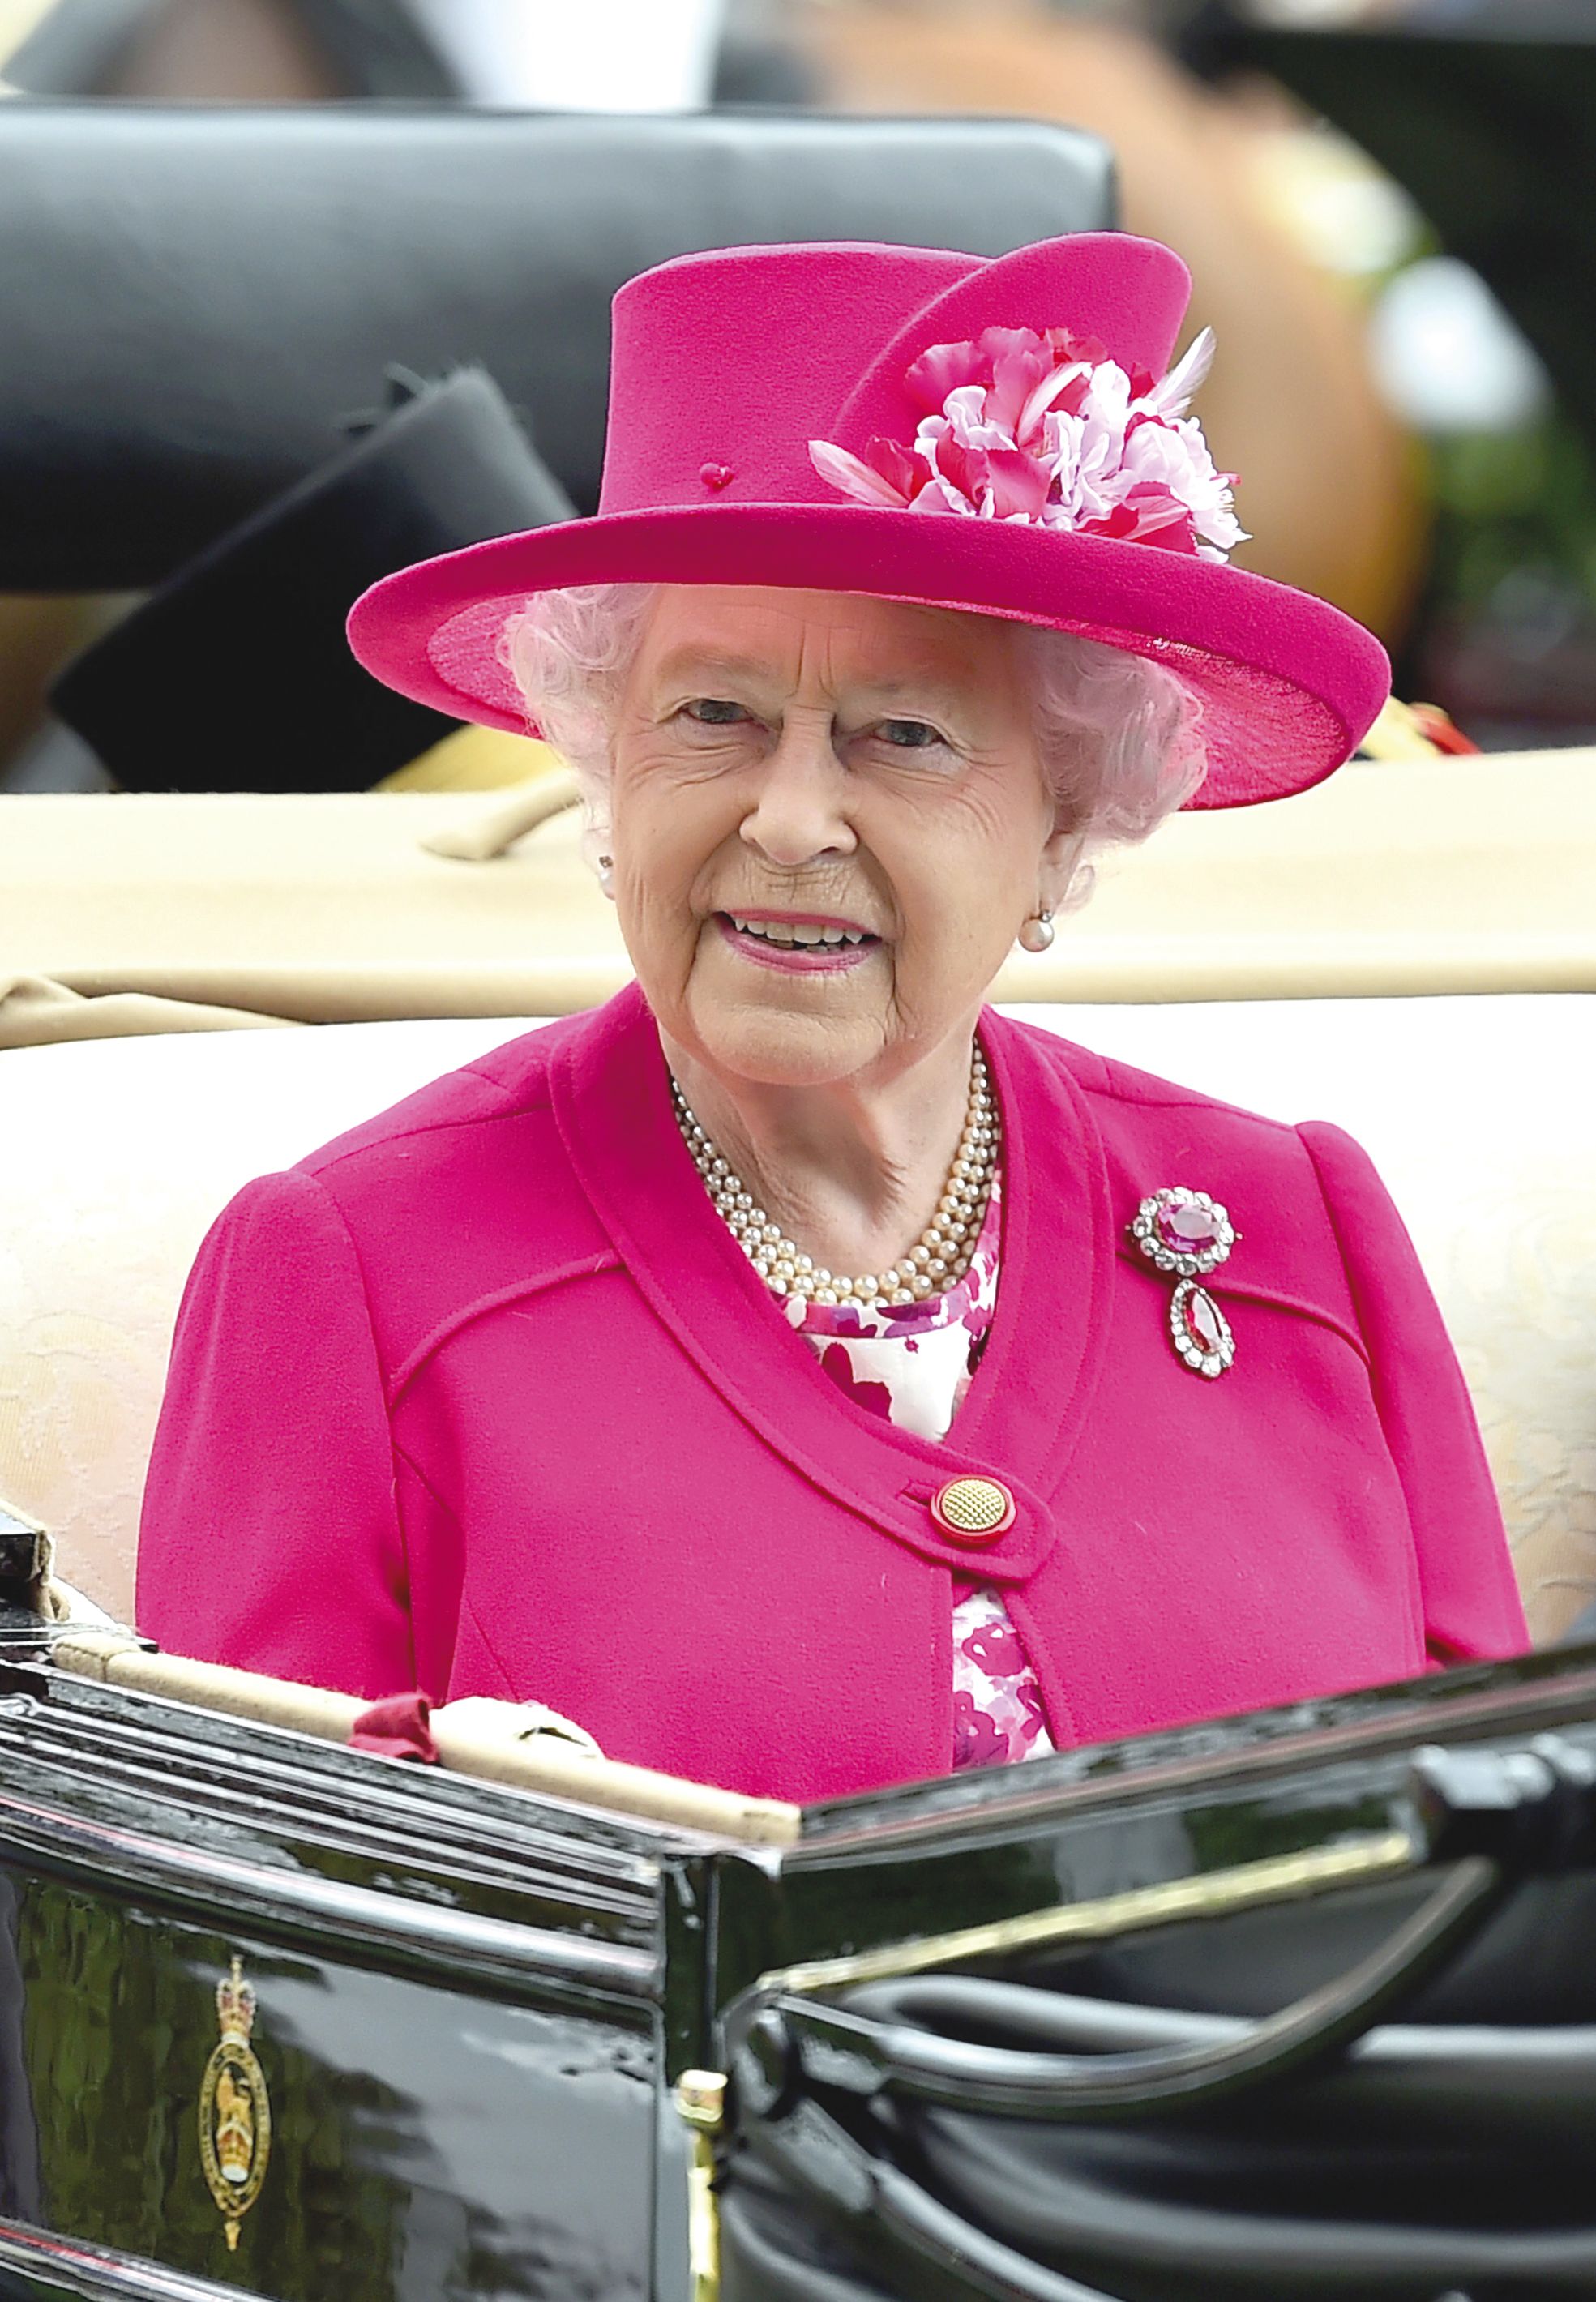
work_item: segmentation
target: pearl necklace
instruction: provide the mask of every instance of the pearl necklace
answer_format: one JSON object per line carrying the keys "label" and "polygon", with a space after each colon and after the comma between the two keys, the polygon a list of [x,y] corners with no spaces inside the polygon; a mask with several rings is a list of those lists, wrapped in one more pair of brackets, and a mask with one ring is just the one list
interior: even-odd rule
{"label": "pearl necklace", "polygon": [[829,1305],[845,1301],[873,1308],[905,1306],[945,1291],[964,1276],[979,1239],[997,1166],[1002,1130],[979,1046],[974,1052],[964,1128],[936,1214],[908,1256],[884,1273],[842,1277],[819,1266],[771,1222],[701,1127],[673,1075],[671,1084],[676,1113],[684,1138],[716,1208],[772,1293]]}

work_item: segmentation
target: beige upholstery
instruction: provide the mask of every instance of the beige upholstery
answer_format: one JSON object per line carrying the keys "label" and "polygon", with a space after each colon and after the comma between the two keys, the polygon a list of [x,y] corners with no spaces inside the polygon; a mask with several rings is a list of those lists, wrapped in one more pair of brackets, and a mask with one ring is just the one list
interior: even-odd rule
{"label": "beige upholstery", "polygon": [[[1596,1099],[1591,1060],[1596,996],[1542,996],[1238,1003],[1168,1007],[1046,1008],[1037,1018],[1105,1051],[1284,1118],[1332,1118],[1368,1145],[1404,1211],[1452,1326],[1481,1415],[1537,1633],[1551,1636],[1596,1592]],[[508,1035],[517,1024],[491,1021],[358,1024],[309,1030],[204,1033],[27,1047],[0,1055],[0,1492],[57,1530],[59,1571],[118,1617],[130,1616],[138,1495],[181,1280],[206,1226],[235,1189]]]}
{"label": "beige upholstery", "polygon": [[[90,997],[134,993],[305,1021],[564,1012],[608,996],[626,973],[613,914],[576,859],[576,819],[553,819],[505,855],[476,862],[429,852],[423,840],[503,810],[504,794],[414,793],[312,796],[0,797],[0,1046],[38,1037],[37,993],[28,1033],[7,1039],[8,979],[46,977]],[[1000,997],[1125,1002],[1596,988],[1596,752],[1352,767],[1306,795],[1264,808],[1177,818],[1144,851],[1110,861],[1099,894],[1045,959],[1017,959],[1001,979]]]}

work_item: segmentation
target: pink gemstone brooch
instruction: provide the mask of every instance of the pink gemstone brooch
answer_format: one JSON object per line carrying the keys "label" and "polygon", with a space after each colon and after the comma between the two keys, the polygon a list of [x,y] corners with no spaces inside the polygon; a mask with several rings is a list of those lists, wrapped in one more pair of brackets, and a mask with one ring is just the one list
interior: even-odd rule
{"label": "pink gemstone brooch", "polygon": [[1225,1209],[1207,1194],[1179,1187],[1165,1187],[1143,1199],[1129,1229],[1140,1251],[1155,1267],[1178,1280],[1169,1306],[1170,1333],[1177,1355],[1190,1370],[1212,1380],[1226,1371],[1235,1361],[1235,1342],[1230,1324],[1214,1296],[1198,1282],[1227,1260],[1239,1236]]}

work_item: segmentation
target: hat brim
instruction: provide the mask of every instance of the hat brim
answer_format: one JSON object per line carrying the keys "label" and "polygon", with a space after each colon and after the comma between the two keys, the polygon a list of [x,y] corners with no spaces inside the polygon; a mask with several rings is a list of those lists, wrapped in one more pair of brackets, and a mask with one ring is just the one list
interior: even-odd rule
{"label": "hat brim", "polygon": [[552,589],[622,583],[740,585],[846,592],[1004,618],[1091,638],[1164,665],[1201,698],[1209,771],[1192,807],[1251,805],[1306,789],[1336,769],[1359,742],[1389,693],[1390,664],[1377,640],[1325,601],[1242,570],[1154,546],[1009,523],[851,506],[718,503],[602,516],[491,540],[395,573],[367,590],[350,613],[348,634],[359,661],[393,689],[444,713],[512,732],[528,733],[526,713],[499,648],[505,623],[532,595]]}

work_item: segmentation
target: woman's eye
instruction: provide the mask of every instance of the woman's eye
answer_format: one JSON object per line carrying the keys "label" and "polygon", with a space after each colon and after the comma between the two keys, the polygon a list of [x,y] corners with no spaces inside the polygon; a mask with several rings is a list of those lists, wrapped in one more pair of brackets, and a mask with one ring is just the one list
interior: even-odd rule
{"label": "woman's eye", "polygon": [[743,707],[727,699],[699,698],[691,701],[683,707],[684,714],[699,724],[716,727],[734,725],[747,719],[750,716]]}
{"label": "woman's eye", "polygon": [[937,729],[927,723],[907,718],[894,718],[878,723],[876,732],[879,738],[891,747],[906,750],[922,750],[943,745],[944,739]]}

